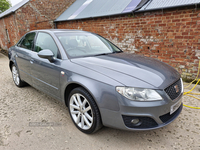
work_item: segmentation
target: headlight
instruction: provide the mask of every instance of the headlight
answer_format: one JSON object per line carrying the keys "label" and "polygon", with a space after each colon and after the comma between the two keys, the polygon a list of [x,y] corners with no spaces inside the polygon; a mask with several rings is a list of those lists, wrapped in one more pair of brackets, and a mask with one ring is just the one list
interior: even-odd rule
{"label": "headlight", "polygon": [[161,96],[154,90],[148,89],[135,88],[125,87],[116,87],[116,91],[127,98],[131,100],[138,101],[154,101],[163,100]]}

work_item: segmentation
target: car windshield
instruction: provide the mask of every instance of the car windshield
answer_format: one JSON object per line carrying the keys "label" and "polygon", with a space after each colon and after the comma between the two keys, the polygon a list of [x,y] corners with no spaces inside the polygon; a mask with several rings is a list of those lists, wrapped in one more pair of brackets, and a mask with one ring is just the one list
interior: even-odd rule
{"label": "car windshield", "polygon": [[63,33],[57,33],[56,35],[60,41],[63,47],[67,53],[71,58],[79,57],[92,56],[100,55],[104,55],[112,53],[117,53],[122,52],[120,49],[107,40],[100,36],[90,33],[69,33],[65,32]]}

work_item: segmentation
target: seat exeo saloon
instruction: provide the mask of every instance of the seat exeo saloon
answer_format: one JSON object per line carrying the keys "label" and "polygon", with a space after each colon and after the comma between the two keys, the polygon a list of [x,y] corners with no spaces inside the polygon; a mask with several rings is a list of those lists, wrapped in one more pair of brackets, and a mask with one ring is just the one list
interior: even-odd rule
{"label": "seat exeo saloon", "polygon": [[111,127],[126,130],[149,130],[162,127],[172,122],[180,113],[183,107],[181,99],[183,92],[183,87],[182,80],[179,73],[173,68],[166,64],[155,59],[150,58],[134,54],[129,54],[125,53],[109,41],[101,36],[93,33],[75,30],[38,30],[29,32],[22,37],[16,45],[12,46],[9,50],[9,64],[14,82],[16,86],[21,87],[28,84],[61,101],[67,105],[72,120],[77,128],[81,131],[88,134],[93,133],[103,126]]}

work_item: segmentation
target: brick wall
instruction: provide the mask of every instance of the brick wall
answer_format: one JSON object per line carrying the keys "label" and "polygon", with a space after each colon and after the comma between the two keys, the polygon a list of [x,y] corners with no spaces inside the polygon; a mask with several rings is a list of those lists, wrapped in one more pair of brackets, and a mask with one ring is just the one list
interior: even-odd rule
{"label": "brick wall", "polygon": [[77,29],[94,32],[99,34],[105,37],[110,40],[123,50],[129,53],[134,53],[141,54],[146,56],[155,58],[167,63],[177,69],[181,73],[183,78],[194,78],[196,75],[198,67],[198,60],[197,56],[200,52],[200,11],[193,8],[179,8],[167,10],[138,13],[134,15],[128,15],[109,17],[98,18],[72,21],[61,22],[57,23],[57,28],[73,29]]}
{"label": "brick wall", "polygon": [[[22,36],[29,31],[39,29],[49,29],[54,28],[54,24],[53,21],[67,9],[75,0],[30,0],[30,1],[20,8],[14,13],[10,15],[0,18],[0,47],[1,47],[6,50],[11,46],[15,44],[21,37]],[[6,33],[6,28],[8,31],[10,39],[10,44],[8,41]]]}
{"label": "brick wall", "polygon": [[[16,42],[16,39],[18,35],[16,31],[15,33],[15,30],[16,24],[14,14],[11,15],[8,15],[10,16],[4,18],[0,20],[0,35],[1,41],[0,39],[0,44],[3,49],[6,49],[11,46],[12,42],[11,41],[12,38],[13,42]],[[8,31],[8,35],[7,36],[6,30]]]}

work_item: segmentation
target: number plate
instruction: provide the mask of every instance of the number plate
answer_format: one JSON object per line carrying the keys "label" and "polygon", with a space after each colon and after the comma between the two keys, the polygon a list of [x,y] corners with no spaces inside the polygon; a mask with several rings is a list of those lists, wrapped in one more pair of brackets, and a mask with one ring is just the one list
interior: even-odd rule
{"label": "number plate", "polygon": [[182,102],[182,100],[179,100],[178,102],[171,106],[170,113],[170,115],[174,113],[180,106]]}

